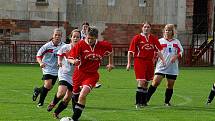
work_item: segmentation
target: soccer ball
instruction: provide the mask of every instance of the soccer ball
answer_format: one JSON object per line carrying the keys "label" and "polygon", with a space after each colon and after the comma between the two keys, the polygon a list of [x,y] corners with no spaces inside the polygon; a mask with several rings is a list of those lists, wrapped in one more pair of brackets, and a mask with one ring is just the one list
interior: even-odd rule
{"label": "soccer ball", "polygon": [[59,120],[61,121],[72,121],[74,120],[70,117],[64,117]]}

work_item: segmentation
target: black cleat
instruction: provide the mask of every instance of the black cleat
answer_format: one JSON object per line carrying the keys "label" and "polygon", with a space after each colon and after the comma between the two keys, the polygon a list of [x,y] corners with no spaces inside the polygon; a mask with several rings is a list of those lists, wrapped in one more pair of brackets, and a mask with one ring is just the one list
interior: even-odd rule
{"label": "black cleat", "polygon": [[40,93],[40,89],[36,87],[35,86],[33,93],[32,100],[35,101],[36,101],[36,100]]}

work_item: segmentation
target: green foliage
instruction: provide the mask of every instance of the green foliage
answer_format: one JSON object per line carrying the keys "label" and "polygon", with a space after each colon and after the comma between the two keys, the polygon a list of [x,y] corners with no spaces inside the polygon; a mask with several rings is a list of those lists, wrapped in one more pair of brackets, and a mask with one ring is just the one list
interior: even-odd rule
{"label": "green foliage", "polygon": [[[126,71],[125,67],[115,68],[112,72],[105,71],[105,68],[101,68],[100,72],[102,87],[98,89],[93,89],[92,93],[89,94],[87,98],[87,104],[80,121],[143,121],[141,120],[150,121],[215,121],[215,99],[210,106],[206,106],[205,103],[213,82],[215,82],[215,76],[214,78],[215,68],[182,68],[176,81],[175,88],[172,100],[173,107],[167,107],[163,106],[165,87],[166,82],[164,79],[151,99],[149,106],[141,109],[142,110],[136,110],[134,105],[135,99],[136,83],[133,71],[134,70]],[[37,108],[36,106],[37,102],[33,102],[31,98],[34,86],[41,86],[42,84],[41,78],[42,74],[38,65],[0,65],[0,121],[53,121],[57,120],[52,117],[52,112],[47,112],[46,109],[48,104],[53,98],[57,88],[57,82],[53,90],[50,91],[47,97],[43,108]],[[66,110],[62,112],[61,116],[72,116],[71,107],[70,105]]]}

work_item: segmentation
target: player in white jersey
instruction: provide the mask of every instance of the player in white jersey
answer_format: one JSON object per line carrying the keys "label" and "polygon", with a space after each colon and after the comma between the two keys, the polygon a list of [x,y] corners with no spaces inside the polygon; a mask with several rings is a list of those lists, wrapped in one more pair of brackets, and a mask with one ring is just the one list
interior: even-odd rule
{"label": "player in white jersey", "polygon": [[40,98],[37,107],[39,107],[43,106],[44,102],[45,99],[49,90],[51,90],[57,79],[58,74],[57,57],[57,51],[66,43],[61,42],[62,35],[62,31],[59,29],[54,29],[54,32],[51,41],[50,41],[41,47],[37,53],[37,61],[42,69],[42,71],[43,75],[42,80],[44,80],[44,85],[43,85],[39,88],[35,87],[34,89],[33,98],[32,96],[33,101],[36,101],[37,98],[40,93]]}
{"label": "player in white jersey", "polygon": [[86,38],[88,27],[89,29],[89,23],[88,22],[84,22],[82,25],[81,36],[81,40],[84,40]]}
{"label": "player in white jersey", "polygon": [[175,32],[175,28],[173,24],[167,24],[164,29],[163,38],[159,39],[159,41],[163,48],[163,50],[161,51],[165,59],[166,63],[166,65],[164,66],[159,58],[156,65],[155,74],[152,83],[149,88],[147,96],[147,100],[149,101],[151,97],[161,82],[163,78],[167,78],[167,86],[165,94],[165,99],[164,104],[167,106],[171,106],[170,101],[173,93],[173,89],[175,81],[179,73],[178,62],[179,64],[178,59],[182,57],[183,49],[181,45],[179,40],[175,38],[174,37]]}
{"label": "player in white jersey", "polygon": [[56,108],[54,112],[54,116],[55,118],[59,118],[59,113],[63,111],[67,106],[70,100],[71,100],[72,94],[72,88],[73,90],[72,83],[72,75],[74,70],[74,66],[69,63],[66,56],[67,54],[71,49],[80,39],[80,34],[81,34],[79,30],[77,29],[76,29],[72,31],[70,35],[70,40],[69,44],[64,45],[58,52],[58,64],[59,68],[58,72],[59,84],[58,90],[53,100],[49,105],[47,109],[47,111],[51,111],[58,102],[63,98],[63,99],[59,104],[57,108]]}

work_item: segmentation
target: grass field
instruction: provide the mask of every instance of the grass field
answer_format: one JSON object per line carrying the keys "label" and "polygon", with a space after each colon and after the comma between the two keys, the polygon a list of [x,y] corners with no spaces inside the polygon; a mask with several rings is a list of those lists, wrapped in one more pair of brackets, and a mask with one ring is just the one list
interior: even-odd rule
{"label": "grass field", "polygon": [[[102,83],[102,87],[98,89],[94,89],[87,99],[87,104],[80,121],[152,121],[215,121],[215,101],[209,106],[205,106],[205,103],[213,82],[215,82],[215,68],[211,67],[207,68],[206,67],[198,68],[181,68],[180,75],[177,80],[172,100],[173,107],[164,107],[163,105],[165,86],[165,79],[161,84],[153,96],[149,105],[141,110],[136,110],[134,104],[136,86],[136,82],[134,80],[134,76],[133,71],[126,72],[124,68],[119,67],[108,73],[105,69],[100,69]],[[47,97],[43,108],[37,108],[36,106],[37,102],[33,102],[31,98],[32,96],[32,89],[36,86],[42,85],[40,68],[36,65],[6,65],[0,64],[0,121],[56,121],[52,116],[52,112],[47,112],[46,108],[48,104],[52,99],[56,91],[57,85],[50,92]],[[70,105],[61,115],[62,117],[71,115]]]}

